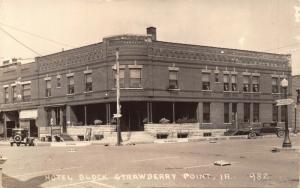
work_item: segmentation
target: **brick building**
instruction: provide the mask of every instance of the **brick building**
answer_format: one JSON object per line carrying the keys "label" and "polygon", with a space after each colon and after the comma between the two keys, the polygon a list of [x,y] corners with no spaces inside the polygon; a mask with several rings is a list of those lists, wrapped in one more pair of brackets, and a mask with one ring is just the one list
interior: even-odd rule
{"label": "brick building", "polygon": [[[119,48],[120,59],[121,111],[122,111],[121,126],[122,131],[143,131],[146,126],[156,125],[162,118],[166,118],[172,123],[194,123],[197,129],[203,130],[210,129],[224,129],[232,125],[233,121],[251,125],[269,121],[285,122],[284,107],[275,107],[275,100],[283,97],[280,80],[286,78],[291,81],[290,55],[259,52],[158,41],[156,37],[156,28],[151,27],[147,29],[147,35],[121,35],[104,38],[102,42],[36,58],[34,62],[27,64],[21,64],[16,61],[4,64],[0,69],[0,107],[2,120],[3,134],[9,136],[12,128],[20,126],[30,128],[30,134],[35,136],[48,133],[50,124],[67,134],[69,127],[94,126],[103,122],[101,126],[114,124],[112,117],[116,112],[115,65],[116,60],[115,51]],[[291,86],[287,90],[291,94]]]}

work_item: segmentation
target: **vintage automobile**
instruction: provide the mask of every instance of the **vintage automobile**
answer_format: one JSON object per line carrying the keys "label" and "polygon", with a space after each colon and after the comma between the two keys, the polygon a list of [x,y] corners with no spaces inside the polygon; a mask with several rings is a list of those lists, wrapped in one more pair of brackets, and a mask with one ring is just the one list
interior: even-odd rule
{"label": "vintage automobile", "polygon": [[258,137],[256,136],[261,136],[269,134],[276,134],[278,138],[279,137],[283,137],[285,133],[283,128],[277,126],[277,122],[265,122],[261,125],[263,126],[255,127],[251,127],[251,126],[235,129],[231,129],[227,130],[224,134],[225,136],[244,135],[248,135],[248,138],[251,139]]}
{"label": "vintage automobile", "polygon": [[34,140],[35,139],[28,136],[28,131],[27,129],[19,128],[15,128],[13,129],[12,130],[12,136],[10,140],[10,144],[12,147],[15,143],[17,146],[21,146],[19,145],[24,144],[25,146],[29,145],[27,146],[33,146],[35,145]]}

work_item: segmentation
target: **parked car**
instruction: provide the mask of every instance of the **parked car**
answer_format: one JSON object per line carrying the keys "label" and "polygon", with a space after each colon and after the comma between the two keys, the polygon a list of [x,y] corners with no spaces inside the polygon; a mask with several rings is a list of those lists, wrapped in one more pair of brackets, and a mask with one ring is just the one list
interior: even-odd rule
{"label": "parked car", "polygon": [[13,129],[12,130],[12,136],[10,140],[10,144],[12,147],[15,143],[17,146],[21,146],[19,145],[24,144],[25,146],[29,145],[27,146],[32,146],[36,145],[34,143],[34,138],[29,137],[28,135],[28,131],[27,129],[19,128],[15,128]]}
{"label": "parked car", "polygon": [[255,138],[257,136],[261,136],[269,134],[276,134],[278,138],[279,137],[283,137],[285,133],[285,131],[282,127],[278,127],[277,124],[277,122],[267,122],[263,123],[262,127],[254,128],[253,127],[251,131],[248,135],[249,138]]}
{"label": "parked car", "polygon": [[237,129],[230,129],[225,132],[224,133],[225,136],[244,135],[248,135],[248,137],[249,139],[256,138],[256,136],[261,136],[269,134],[276,134],[278,138],[279,137],[283,137],[285,132],[283,128],[277,126],[277,122],[265,122],[259,127],[252,127],[250,126]]}

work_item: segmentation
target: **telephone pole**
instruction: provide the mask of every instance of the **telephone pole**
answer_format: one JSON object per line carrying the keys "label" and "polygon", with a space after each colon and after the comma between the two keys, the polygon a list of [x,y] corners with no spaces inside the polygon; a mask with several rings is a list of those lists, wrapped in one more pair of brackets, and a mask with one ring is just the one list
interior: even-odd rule
{"label": "telephone pole", "polygon": [[119,83],[120,76],[119,59],[119,50],[117,47],[116,52],[116,86],[117,92],[116,90],[117,100],[117,112],[118,113],[114,114],[115,119],[116,117],[117,123],[117,145],[120,146],[121,144],[121,132],[120,123],[120,119],[122,115],[121,116],[120,101],[120,81]]}

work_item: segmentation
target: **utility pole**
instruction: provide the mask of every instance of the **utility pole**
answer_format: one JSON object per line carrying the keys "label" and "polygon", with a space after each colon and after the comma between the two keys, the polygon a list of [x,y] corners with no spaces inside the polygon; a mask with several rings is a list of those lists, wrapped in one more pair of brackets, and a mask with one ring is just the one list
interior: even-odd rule
{"label": "utility pole", "polygon": [[117,92],[116,90],[117,100],[117,114],[114,114],[114,118],[116,118],[117,122],[117,145],[120,146],[121,144],[121,132],[120,123],[120,119],[122,115],[121,116],[120,101],[120,81],[119,83],[120,76],[119,59],[119,50],[117,47],[116,52],[116,86]]}

